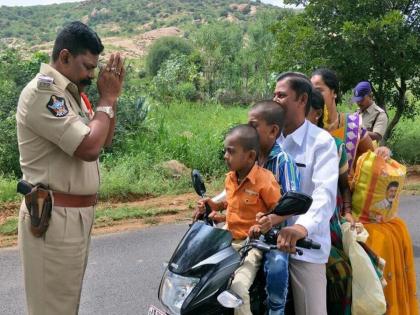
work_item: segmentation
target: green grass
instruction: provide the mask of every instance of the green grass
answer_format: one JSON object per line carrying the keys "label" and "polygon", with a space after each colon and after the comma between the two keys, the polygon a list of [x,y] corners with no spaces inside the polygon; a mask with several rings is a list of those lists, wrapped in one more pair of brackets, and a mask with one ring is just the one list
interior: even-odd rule
{"label": "green grass", "polygon": [[412,184],[408,184],[404,185],[404,190],[415,191],[420,191],[420,183],[414,183]]}
{"label": "green grass", "polygon": [[17,234],[18,224],[18,218],[16,217],[9,217],[11,218],[7,218],[4,223],[0,225],[0,234],[5,235],[12,235]]}
{"label": "green grass", "polygon": [[[95,214],[95,226],[99,227],[104,226],[112,225],[118,221],[130,219],[145,219],[145,223],[150,224],[154,224],[158,223],[157,217],[164,215],[176,214],[179,210],[167,209],[155,209],[151,208],[131,207],[121,207],[119,208],[112,208],[98,209]],[[18,221],[18,217],[10,217],[5,220],[0,226],[0,235],[13,235],[17,234]]]}
{"label": "green grass", "polygon": [[127,140],[123,149],[124,155],[112,155],[105,158],[102,165],[101,199],[114,198],[121,199],[145,195],[179,194],[191,190],[190,174],[187,173],[176,179],[160,166],[162,162],[175,159],[192,169],[198,169],[208,178],[224,178],[226,168],[221,154],[223,147],[223,136],[229,127],[235,124],[246,122],[246,108],[236,106],[226,107],[215,104],[177,103],[173,103],[167,106],[155,106],[150,113],[145,124],[136,137]]}
{"label": "green grass", "polygon": [[[16,188],[17,180],[9,177],[2,177],[0,174],[0,204],[6,202],[16,201],[20,200],[20,196],[16,193]],[[1,212],[1,207],[0,210]]]}
{"label": "green grass", "polygon": [[100,210],[96,211],[95,218],[95,222],[99,223],[103,221],[117,221],[129,219],[141,219],[159,216],[169,214],[175,214],[179,211],[173,210],[158,209],[154,209],[146,208],[148,209],[137,207],[122,207],[120,208],[113,208]]}
{"label": "green grass", "polygon": [[406,164],[420,164],[420,116],[417,116],[414,120],[408,119],[402,119],[396,127],[392,136],[389,142],[390,147],[393,153],[393,158]]}

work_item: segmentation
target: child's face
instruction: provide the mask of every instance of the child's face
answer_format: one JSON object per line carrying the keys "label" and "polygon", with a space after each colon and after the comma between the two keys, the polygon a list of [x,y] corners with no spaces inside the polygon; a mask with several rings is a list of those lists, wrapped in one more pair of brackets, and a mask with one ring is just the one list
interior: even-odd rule
{"label": "child's face", "polygon": [[306,118],[312,123],[316,125],[318,125],[318,122],[322,114],[322,110],[321,109],[317,110],[312,107],[311,108]]}
{"label": "child's face", "polygon": [[273,145],[277,137],[279,129],[277,125],[268,125],[266,121],[262,119],[257,111],[251,110],[248,114],[248,124],[255,128],[257,131],[259,138],[261,148],[265,149],[266,148],[270,149]]}
{"label": "child's face", "polygon": [[255,162],[252,160],[251,151],[245,151],[238,141],[237,137],[233,134],[225,138],[224,145],[225,152],[224,157],[226,163],[230,171],[241,171],[247,168]]}

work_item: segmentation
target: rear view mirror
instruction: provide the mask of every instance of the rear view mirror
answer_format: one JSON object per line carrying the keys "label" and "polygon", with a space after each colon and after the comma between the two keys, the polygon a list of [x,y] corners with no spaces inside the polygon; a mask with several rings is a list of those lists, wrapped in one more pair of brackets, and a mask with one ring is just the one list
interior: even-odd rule
{"label": "rear view mirror", "polygon": [[195,190],[198,195],[203,198],[206,192],[206,190],[204,182],[200,173],[198,170],[194,169],[191,174],[192,179],[192,183]]}
{"label": "rear view mirror", "polygon": [[312,203],[312,197],[303,193],[291,191],[289,191],[283,195],[276,207],[274,208],[273,213],[277,215],[283,216],[292,215],[300,215],[306,213],[310,207]]}

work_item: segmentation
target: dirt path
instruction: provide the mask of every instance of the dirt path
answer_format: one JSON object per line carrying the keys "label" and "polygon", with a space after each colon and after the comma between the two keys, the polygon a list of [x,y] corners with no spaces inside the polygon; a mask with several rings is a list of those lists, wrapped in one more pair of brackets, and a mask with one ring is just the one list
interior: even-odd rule
{"label": "dirt path", "polygon": [[[111,225],[95,225],[93,231],[93,235],[112,233],[133,230],[149,226],[179,221],[190,221],[194,204],[197,199],[197,195],[193,192],[174,196],[162,196],[154,198],[150,198],[129,202],[99,202],[98,209],[110,208],[135,207],[147,208],[159,210],[159,209],[172,210],[174,214],[164,215],[157,215],[152,217],[141,219],[129,219],[117,221],[113,221]],[[0,224],[9,217],[18,216],[19,203],[10,203],[2,206],[0,213]],[[0,247],[17,246],[17,235],[0,235]]]}

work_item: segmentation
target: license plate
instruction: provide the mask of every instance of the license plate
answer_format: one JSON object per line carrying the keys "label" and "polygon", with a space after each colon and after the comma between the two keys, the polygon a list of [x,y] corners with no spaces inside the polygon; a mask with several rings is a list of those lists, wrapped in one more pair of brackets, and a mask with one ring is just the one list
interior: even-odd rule
{"label": "license plate", "polygon": [[167,313],[163,311],[152,305],[151,305],[148,310],[148,315],[167,315]]}

